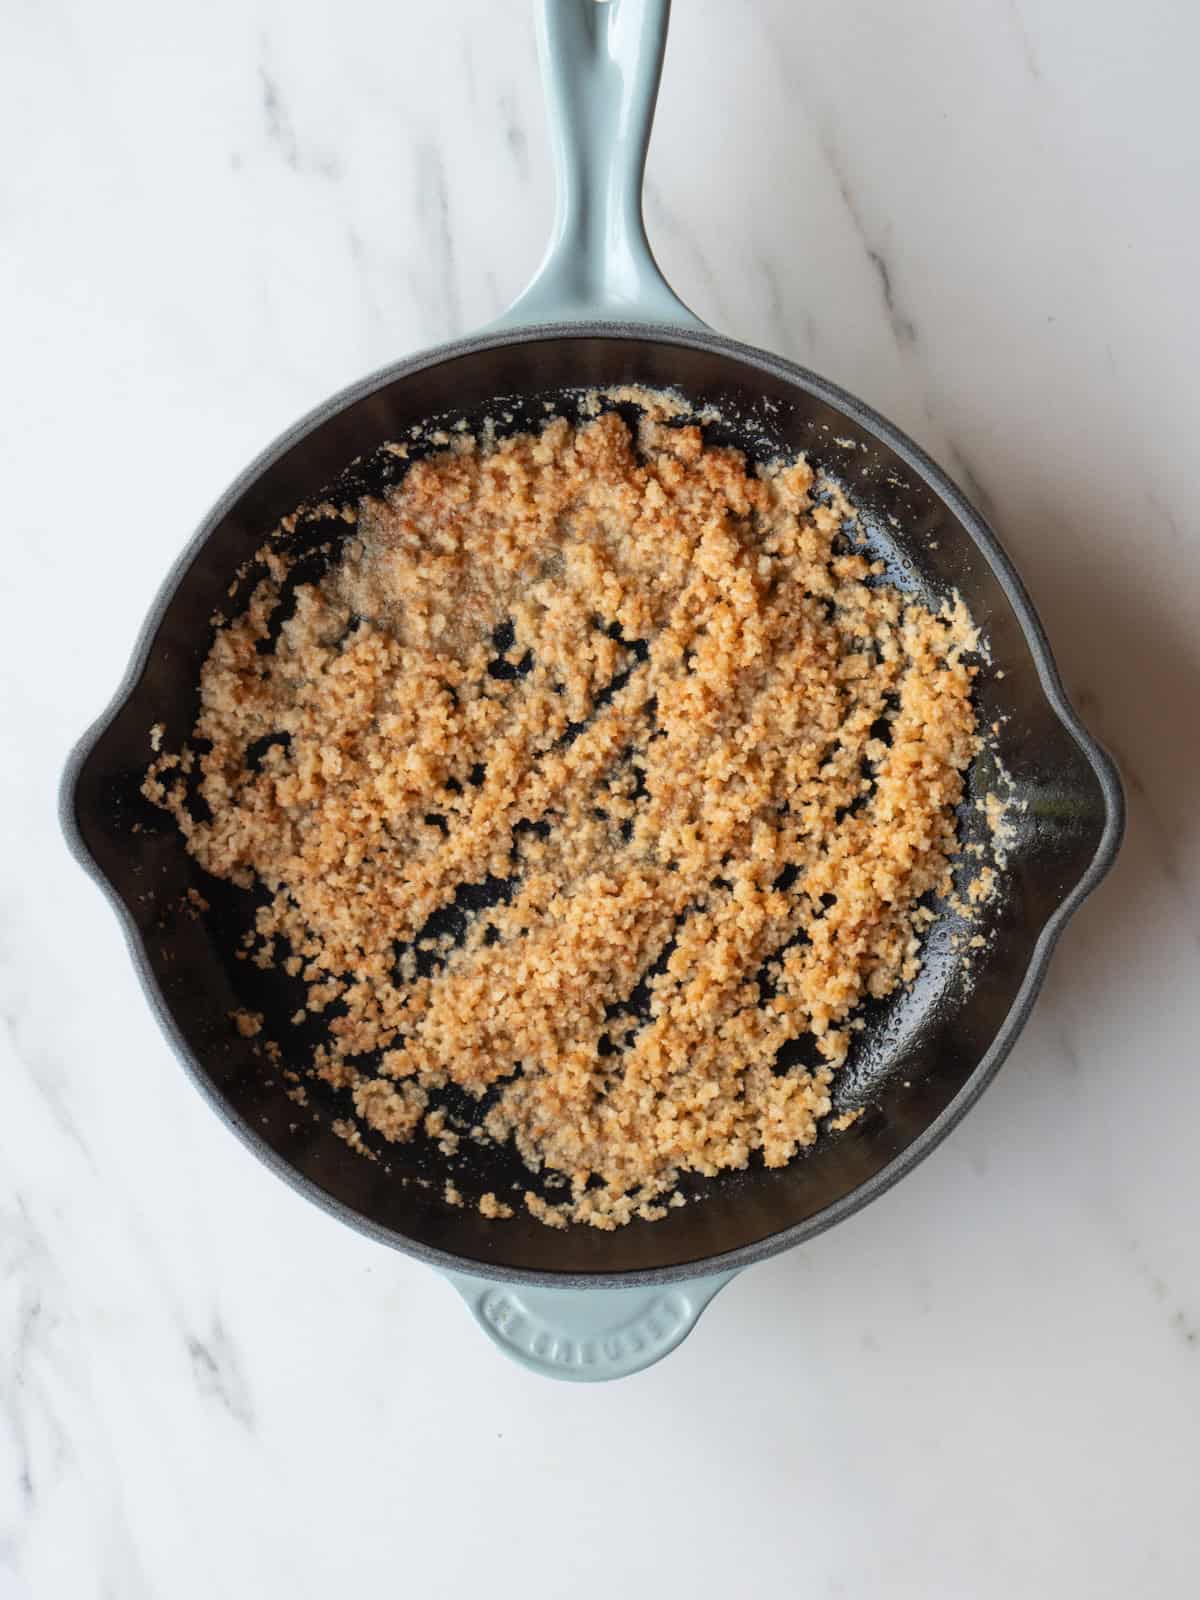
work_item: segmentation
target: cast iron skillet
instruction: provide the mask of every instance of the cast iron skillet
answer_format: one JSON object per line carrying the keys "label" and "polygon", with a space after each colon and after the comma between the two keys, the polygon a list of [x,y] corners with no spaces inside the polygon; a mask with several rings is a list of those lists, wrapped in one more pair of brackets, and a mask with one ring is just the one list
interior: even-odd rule
{"label": "cast iron skillet", "polygon": [[[500,325],[388,368],[330,400],[275,442],[224,495],[166,579],[115,699],[73,752],[62,788],[62,820],[71,849],[114,901],[150,1001],[181,1059],[214,1108],[269,1167],[346,1223],[446,1270],[499,1346],[531,1367],[568,1378],[611,1378],[644,1367],[674,1346],[734,1271],[826,1229],[884,1191],[944,1138],[996,1072],[1027,1016],[1064,923],[1113,862],[1123,823],[1118,775],[1068,705],[1037,616],[997,538],[937,466],[883,418],[811,372],[706,331],[660,278],[641,225],[641,183],[670,0],[540,0],[539,34],[560,190],[554,239],[535,281]],[[628,384],[668,387],[730,419],[709,432],[758,458],[799,451],[846,483],[894,580],[936,601],[957,589],[986,634],[991,656],[977,686],[980,716],[999,725],[994,750],[975,761],[961,823],[966,837],[981,836],[976,801],[1008,780],[1020,807],[1003,892],[984,914],[985,949],[967,959],[954,915],[941,907],[916,985],[870,1013],[867,1031],[836,1084],[836,1108],[861,1110],[858,1121],[782,1170],[752,1169],[691,1186],[704,1201],[607,1234],[580,1227],[553,1232],[522,1214],[499,1224],[445,1204],[440,1189],[449,1170],[467,1198],[528,1180],[511,1156],[470,1146],[451,1166],[426,1145],[382,1148],[388,1169],[354,1154],[330,1129],[334,1102],[298,1107],[226,1020],[238,1006],[266,1012],[264,1035],[284,1039],[298,998],[289,981],[233,958],[252,898],[206,877],[186,853],[174,824],[139,796],[152,723],[165,722],[170,745],[185,739],[196,715],[198,674],[232,575],[285,513],[324,494],[343,500],[387,486],[401,465],[377,447],[436,415],[477,424],[490,414],[513,432],[545,420],[544,401],[570,415],[582,389]],[[211,908],[200,917],[185,896],[197,888]]]}

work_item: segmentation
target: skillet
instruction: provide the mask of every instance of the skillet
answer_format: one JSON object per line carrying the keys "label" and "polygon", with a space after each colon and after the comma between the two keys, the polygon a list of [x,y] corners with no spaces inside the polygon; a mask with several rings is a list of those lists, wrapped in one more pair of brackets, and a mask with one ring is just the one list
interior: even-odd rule
{"label": "skillet", "polygon": [[[275,441],[223,495],[165,579],[113,701],[72,752],[61,788],[61,818],[70,849],[113,901],[148,998],[182,1063],[224,1122],[276,1173],[341,1220],[444,1271],[488,1334],[507,1353],[540,1373],[579,1380],[621,1377],[662,1357],[684,1337],[714,1294],[745,1266],[798,1244],[880,1196],[948,1134],[993,1077],[1026,1020],[1065,922],[1113,863],[1123,827],[1123,801],[1117,772],[1068,704],[1040,622],[1013,566],[983,518],[925,453],[866,405],[806,369],[712,333],[679,300],[658,271],[641,222],[642,178],[666,35],[670,0],[538,0],[538,29],[559,192],[550,248],[530,287],[492,328],[394,364],[331,398]],[[151,724],[164,722],[169,745],[182,744],[196,717],[199,674],[232,574],[296,505],[384,492],[403,466],[380,446],[438,418],[523,432],[554,412],[575,417],[584,391],[629,385],[677,390],[697,412],[716,409],[705,435],[758,461],[798,452],[847,487],[889,580],[935,605],[960,594],[988,642],[987,663],[976,684],[979,718],[999,731],[971,768],[959,829],[965,843],[984,838],[978,800],[1004,785],[1015,824],[1000,892],[983,912],[984,951],[967,961],[954,911],[940,906],[914,985],[868,1010],[867,1027],[835,1083],[835,1111],[858,1111],[854,1124],[778,1171],[759,1166],[690,1185],[699,1202],[608,1234],[579,1226],[556,1232],[521,1214],[499,1225],[439,1199],[446,1161],[421,1141],[387,1150],[391,1173],[353,1153],[331,1130],[332,1103],[307,1120],[225,1019],[238,1007],[264,1012],[268,1034],[297,1007],[288,981],[233,958],[254,909],[249,895],[209,878],[187,854],[175,825],[140,796]],[[453,1178],[467,1198],[529,1178],[512,1153],[465,1145]],[[197,889],[211,908],[198,918],[185,896]]]}

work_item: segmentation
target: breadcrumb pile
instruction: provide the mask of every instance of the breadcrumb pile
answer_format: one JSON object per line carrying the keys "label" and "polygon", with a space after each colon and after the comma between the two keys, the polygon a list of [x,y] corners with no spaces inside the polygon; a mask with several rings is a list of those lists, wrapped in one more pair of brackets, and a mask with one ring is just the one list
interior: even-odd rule
{"label": "breadcrumb pile", "polygon": [[[405,1142],[436,1113],[438,1091],[451,1083],[478,1099],[487,1137],[513,1143],[531,1172],[561,1175],[562,1203],[527,1194],[526,1208],[552,1226],[659,1217],[682,1174],[785,1163],[815,1139],[864,1000],[884,997],[917,974],[929,892],[947,893],[964,772],[979,745],[971,696],[975,634],[962,607],[937,615],[898,592],[856,546],[853,507],[801,459],[754,471],[737,451],[705,446],[700,429],[645,420],[636,439],[616,412],[576,426],[557,418],[538,433],[481,442],[464,435],[412,466],[386,499],[366,499],[329,575],[296,590],[294,608],[279,627],[287,542],[241,615],[218,629],[204,668],[193,744],[153,759],[143,792],[172,813],[205,871],[271,895],[257,913],[258,957],[304,980],[308,1013],[327,1013],[323,1042],[297,1067],[347,1093],[359,1127]],[[429,930],[472,884],[492,903],[466,913],[466,936]],[[198,820],[178,779],[187,771],[205,805]],[[484,1216],[510,1211],[487,1194]]]}

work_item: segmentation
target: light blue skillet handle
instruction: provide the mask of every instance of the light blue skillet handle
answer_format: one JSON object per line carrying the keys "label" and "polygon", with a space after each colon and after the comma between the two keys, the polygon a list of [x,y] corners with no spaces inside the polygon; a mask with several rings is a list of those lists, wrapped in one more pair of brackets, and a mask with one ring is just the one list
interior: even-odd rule
{"label": "light blue skillet handle", "polygon": [[692,1279],[677,1285],[608,1289],[559,1289],[500,1283],[457,1272],[446,1273],[485,1332],[504,1353],[539,1375],[574,1381],[603,1381],[632,1375],[665,1357],[685,1338],[711,1300],[736,1274],[729,1271]]}
{"label": "light blue skillet handle", "polygon": [[[704,326],[674,294],[655,263],[641,216],[643,175],[669,17],[670,0],[537,0],[539,49],[557,181],[556,220],[548,251],[531,284],[490,331],[577,321],[617,321],[700,328]],[[536,1373],[572,1381],[599,1381],[627,1376],[655,1363],[679,1344],[733,1273],[724,1271],[670,1286],[606,1289],[562,1289],[503,1284],[457,1271],[447,1275],[485,1332],[504,1353]]]}
{"label": "light blue skillet handle", "polygon": [[554,230],[545,258],[527,289],[489,331],[551,323],[605,320],[701,328],[705,325],[679,300],[662,275],[646,237],[642,212],[643,177],[669,18],[670,0],[536,0],[539,50],[556,176],[557,197]]}

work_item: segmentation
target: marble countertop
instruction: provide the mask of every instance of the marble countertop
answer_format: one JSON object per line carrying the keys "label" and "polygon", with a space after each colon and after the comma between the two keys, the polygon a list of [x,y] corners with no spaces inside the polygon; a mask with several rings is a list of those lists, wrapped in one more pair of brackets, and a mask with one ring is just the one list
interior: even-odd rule
{"label": "marble countertop", "polygon": [[990,1600],[1185,1595],[1197,1585],[1200,1428],[1200,826],[1200,524],[1193,480],[1200,415],[1198,13],[1173,1],[983,0],[679,2],[647,179],[647,226],[678,292],[718,329],[801,360],[866,398],[935,454],[994,520],[1032,588],[1074,699],[1124,766],[1132,823],[1117,871],[1067,932],[1034,1018],[994,1086],[957,1132],[894,1192],[832,1232],[741,1277],[672,1359],[628,1383],[582,1389],[538,1380],[498,1357],[435,1274],[348,1231],[297,1198],[231,1139],[179,1070],[141,996],[110,909],[61,847],[52,802],[66,748],[108,699],[162,573],[220,490],[285,423],[371,367],[486,322],[519,290],[540,255],[552,204],[532,31],[523,3],[219,0],[201,7],[50,1],[6,7],[0,27],[0,434],[6,459],[0,984],[0,1594],[6,1600],[382,1595],[600,1598],[657,1586],[707,1600],[749,1593]]}

